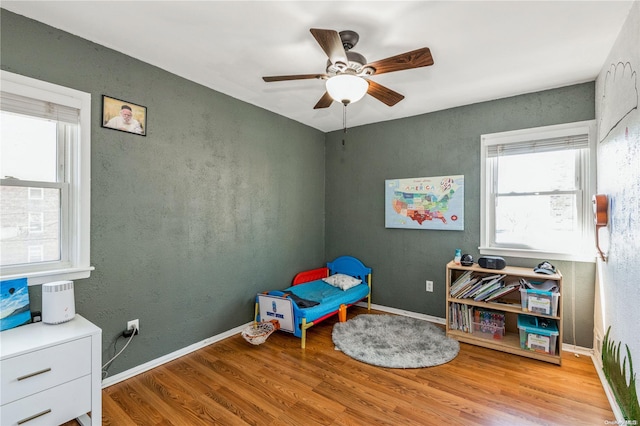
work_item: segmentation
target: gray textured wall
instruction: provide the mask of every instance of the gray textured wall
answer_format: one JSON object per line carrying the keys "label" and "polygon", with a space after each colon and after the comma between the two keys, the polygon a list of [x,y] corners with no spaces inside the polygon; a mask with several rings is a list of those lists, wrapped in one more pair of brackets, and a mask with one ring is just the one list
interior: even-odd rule
{"label": "gray textured wall", "polygon": [[[140,318],[142,333],[137,341],[110,370],[112,374],[133,367],[246,322],[251,318],[253,293],[288,282],[294,273],[346,253],[360,258],[374,269],[373,302],[382,305],[444,318],[444,266],[458,246],[476,257],[479,243],[479,151],[481,134],[594,118],[594,88],[592,83],[473,105],[410,118],[349,129],[344,147],[341,131],[325,135],[314,130],[223,95],[116,52],[3,10],[1,14],[1,69],[90,92],[93,96],[92,165],[92,263],[97,268],[91,278],[76,283],[77,310],[103,328],[104,361],[112,352],[112,341],[129,319]],[[384,179],[464,173],[465,177],[465,232],[384,229]],[[593,264],[555,262],[565,275],[567,291],[575,284],[577,345],[590,347],[593,321]],[[100,128],[100,96],[104,94],[148,106],[148,134],[146,138]],[[573,293],[564,293],[565,341],[573,343],[571,311]],[[534,266],[539,260],[507,259],[511,265]],[[435,293],[424,293],[424,279],[435,280]],[[30,289],[35,309],[39,304],[39,287]]]}
{"label": "gray textured wall", "polygon": [[[453,258],[455,247],[477,258],[480,238],[480,138],[483,134],[591,119],[595,118],[594,105],[594,82],[466,106],[419,116],[348,129],[344,146],[342,130],[327,135],[326,226],[327,258],[342,254],[350,254],[360,258],[373,269],[373,303],[439,317],[445,317],[445,264]],[[384,180],[389,179],[460,174],[465,175],[465,231],[449,231],[385,229],[384,212]],[[565,287],[563,305],[565,316],[565,342],[573,344],[572,304],[576,305],[576,344],[585,347],[592,347],[594,280],[594,263],[552,262],[563,272]],[[541,260],[506,258],[509,265],[533,267]],[[426,279],[434,280],[434,293],[425,292]],[[576,288],[573,302],[572,286]]]}
{"label": "gray textured wall", "polygon": [[[250,321],[253,315],[253,298],[258,291],[285,286],[300,269],[322,266],[324,260],[324,133],[221,94],[124,55],[4,10],[1,14],[1,69],[92,93],[92,166],[91,263],[96,269],[89,279],[76,281],[76,310],[103,329],[103,360],[113,355],[113,339],[125,328],[127,320],[140,318],[141,333],[111,368],[112,375]],[[101,98],[104,94],[148,107],[147,138],[100,127]],[[40,307],[40,285],[30,289],[33,309]]]}

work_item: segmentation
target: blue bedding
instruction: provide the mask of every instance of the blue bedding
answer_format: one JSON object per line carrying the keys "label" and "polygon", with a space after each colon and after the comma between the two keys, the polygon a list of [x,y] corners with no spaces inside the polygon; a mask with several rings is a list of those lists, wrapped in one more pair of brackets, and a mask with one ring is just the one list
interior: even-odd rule
{"label": "blue bedding", "polygon": [[[293,283],[300,283],[282,290],[273,290],[261,293],[256,296],[255,314],[254,321],[259,322],[271,318],[282,319],[282,324],[280,330],[290,332],[301,339],[301,347],[305,349],[306,335],[306,330],[324,318],[334,314],[338,314],[341,305],[349,306],[366,298],[368,310],[371,306],[370,292],[371,276],[372,270],[355,257],[349,256],[340,256],[331,262],[327,262],[326,267],[307,270],[299,273],[293,278]],[[336,274],[345,274],[363,282],[345,291],[329,284],[318,278],[332,276]]]}
{"label": "blue bedding", "polygon": [[286,288],[284,293],[292,293],[301,298],[318,302],[320,303],[315,306],[307,308],[299,308],[303,314],[302,317],[306,317],[307,321],[313,321],[337,310],[341,304],[352,304],[366,297],[369,292],[369,287],[366,283],[362,283],[345,291],[328,284],[321,280],[318,280]]}

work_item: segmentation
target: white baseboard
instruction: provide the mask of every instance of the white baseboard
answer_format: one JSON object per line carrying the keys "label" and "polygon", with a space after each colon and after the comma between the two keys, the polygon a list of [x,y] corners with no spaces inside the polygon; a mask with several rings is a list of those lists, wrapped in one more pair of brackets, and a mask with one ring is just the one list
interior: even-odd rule
{"label": "white baseboard", "polygon": [[594,353],[593,349],[589,348],[582,347],[574,345],[563,343],[562,346],[562,350],[564,351],[571,352],[578,355],[582,355],[590,357],[590,358],[593,357]]}
{"label": "white baseboard", "polygon": [[[427,315],[399,309],[383,306],[381,305],[371,304],[371,308],[377,310],[394,314],[399,315],[407,316],[443,325],[447,324],[446,323],[446,319],[444,318]],[[366,308],[368,303],[364,302],[360,302],[355,305],[357,306]]]}
{"label": "white baseboard", "polygon": [[102,380],[102,387],[103,389],[147,371],[173,360],[193,352],[214,343],[240,333],[245,328],[253,322],[250,322],[243,325],[203,340],[186,347],[150,361]]}
{"label": "white baseboard", "polygon": [[600,357],[593,355],[592,357],[592,361],[599,377],[604,390],[605,394],[606,395],[617,422],[617,424],[626,424],[624,417],[606,377],[603,370],[602,361]]}

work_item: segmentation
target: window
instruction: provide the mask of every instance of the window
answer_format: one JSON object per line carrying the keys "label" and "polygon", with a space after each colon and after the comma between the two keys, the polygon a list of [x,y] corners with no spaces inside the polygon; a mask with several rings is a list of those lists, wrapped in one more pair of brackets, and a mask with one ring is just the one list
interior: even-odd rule
{"label": "window", "polygon": [[595,157],[593,145],[595,126],[594,121],[567,124],[485,135],[481,139],[481,245],[479,249],[482,254],[545,259],[595,261],[593,224],[591,199],[595,186]]}
{"label": "window", "polygon": [[37,246],[29,246],[28,249],[28,262],[34,262],[43,261],[44,259],[44,248],[41,244]]}
{"label": "window", "polygon": [[28,212],[28,226],[29,234],[38,234],[43,233],[44,229],[44,217],[43,212]]}
{"label": "window", "polygon": [[0,263],[2,279],[27,277],[30,285],[60,280],[87,278],[93,268],[89,265],[90,177],[90,140],[91,98],[90,94],[2,71],[1,75],[0,114],[1,183],[0,188]]}
{"label": "window", "polygon": [[44,193],[43,188],[28,188],[29,199],[32,200],[43,200],[44,198]]}

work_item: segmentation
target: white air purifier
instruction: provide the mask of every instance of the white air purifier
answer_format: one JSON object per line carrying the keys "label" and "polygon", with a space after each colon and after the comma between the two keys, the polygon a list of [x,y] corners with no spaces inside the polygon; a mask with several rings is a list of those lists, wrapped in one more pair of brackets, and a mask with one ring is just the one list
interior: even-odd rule
{"label": "white air purifier", "polygon": [[42,285],[42,321],[47,324],[59,324],[69,321],[75,317],[75,310],[74,285],[73,281],[58,281],[56,282],[46,283]]}

